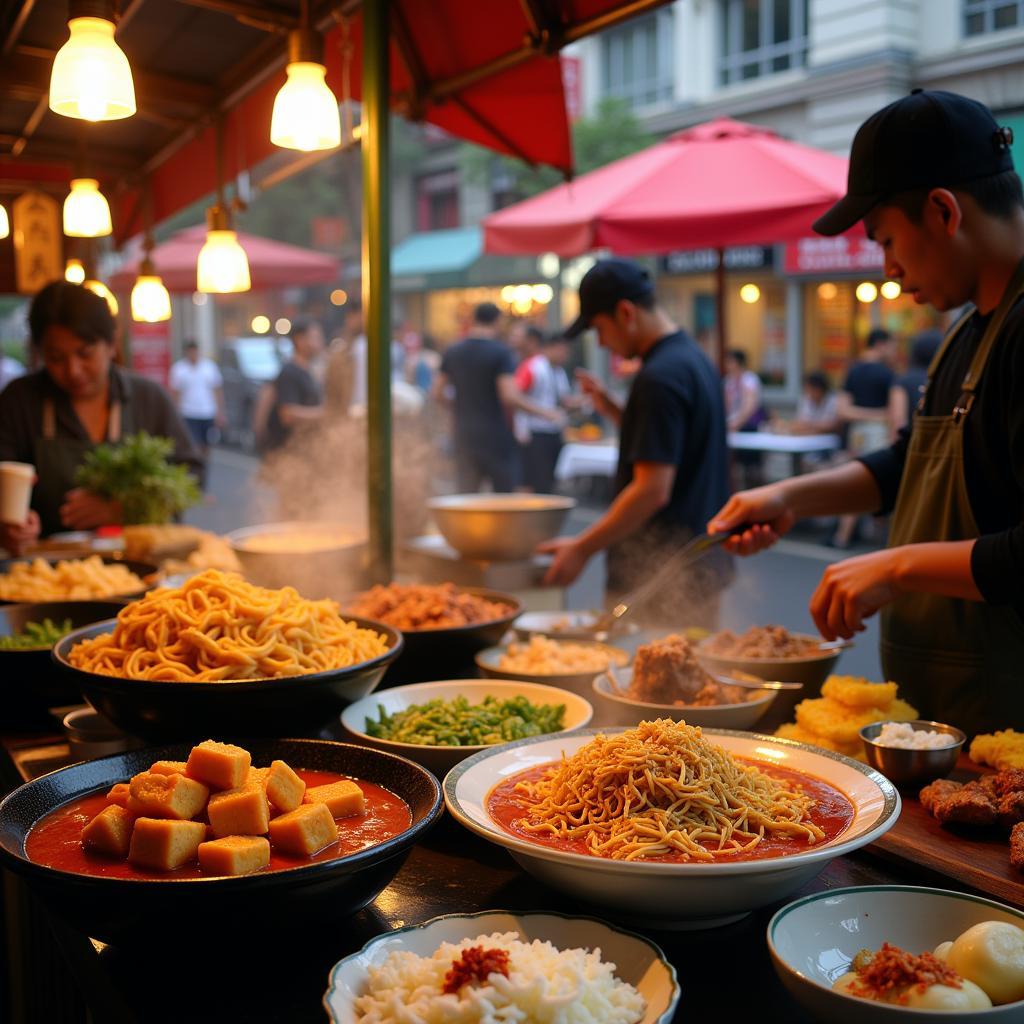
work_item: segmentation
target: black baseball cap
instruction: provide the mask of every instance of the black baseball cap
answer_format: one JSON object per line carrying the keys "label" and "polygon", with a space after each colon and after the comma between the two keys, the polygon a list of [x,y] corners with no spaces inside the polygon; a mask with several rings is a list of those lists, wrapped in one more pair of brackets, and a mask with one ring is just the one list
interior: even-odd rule
{"label": "black baseball cap", "polygon": [[1010,146],[1013,139],[1012,129],[999,127],[990,110],[980,102],[947,91],[917,89],[874,114],[858,128],[851,149],[846,196],[812,224],[815,231],[828,237],[845,232],[885,198],[904,191],[952,186],[1014,170]]}
{"label": "black baseball cap", "polygon": [[650,274],[646,269],[630,260],[611,258],[597,261],[581,279],[579,287],[580,309],[578,317],[564,332],[564,337],[570,339],[576,337],[589,327],[594,316],[601,313],[612,313],[620,300],[635,301],[653,296],[654,290]]}

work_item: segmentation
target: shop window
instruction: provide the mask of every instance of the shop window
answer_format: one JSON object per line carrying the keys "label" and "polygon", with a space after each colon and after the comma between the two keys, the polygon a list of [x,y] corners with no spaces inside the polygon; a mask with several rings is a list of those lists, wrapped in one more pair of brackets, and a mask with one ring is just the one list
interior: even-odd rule
{"label": "shop window", "polygon": [[1024,0],[970,0],[964,0],[963,8],[964,20],[964,32],[966,36],[975,36],[1024,25]]}
{"label": "shop window", "polygon": [[622,99],[636,109],[672,99],[674,78],[672,10],[664,9],[601,34],[601,88],[604,96]]}
{"label": "shop window", "polygon": [[416,180],[416,222],[418,231],[427,231],[458,227],[460,219],[459,214],[459,173],[453,169],[422,176]]}
{"label": "shop window", "polygon": [[721,50],[720,79],[723,85],[762,77],[805,66],[808,46],[808,14],[809,0],[721,0]]}

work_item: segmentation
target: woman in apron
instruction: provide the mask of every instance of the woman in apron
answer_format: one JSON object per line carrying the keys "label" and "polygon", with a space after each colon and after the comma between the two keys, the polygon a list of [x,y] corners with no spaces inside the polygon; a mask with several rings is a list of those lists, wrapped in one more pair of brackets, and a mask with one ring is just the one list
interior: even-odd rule
{"label": "woman in apron", "polygon": [[738,553],[750,553],[770,544],[803,516],[893,511],[888,549],[830,565],[810,602],[811,615],[826,638],[848,637],[863,628],[863,618],[882,610],[882,669],[924,717],[952,723],[971,733],[1024,725],[1024,363],[1024,195],[1009,153],[1010,136],[981,104],[951,93],[917,91],[868,119],[853,142],[847,196],[814,225],[823,235],[841,234],[863,218],[868,234],[882,245],[886,272],[919,302],[947,311],[971,302],[972,308],[953,328],[933,362],[913,421],[893,446],[838,468],[735,495],[708,527],[717,531],[758,523],[728,544]]}
{"label": "woman in apron", "polygon": [[166,392],[155,383],[120,369],[114,364],[116,324],[105,300],[79,285],[58,281],[47,286],[34,297],[29,313],[29,326],[37,371],[12,382],[0,395],[0,459],[34,464],[37,477],[29,517],[25,524],[0,526],[0,545],[17,555],[39,537],[63,530],[86,530],[121,522],[120,505],[76,486],[75,475],[86,454],[100,443],[117,443],[124,437],[139,430],[173,439],[176,459],[197,468],[200,462],[185,427]]}

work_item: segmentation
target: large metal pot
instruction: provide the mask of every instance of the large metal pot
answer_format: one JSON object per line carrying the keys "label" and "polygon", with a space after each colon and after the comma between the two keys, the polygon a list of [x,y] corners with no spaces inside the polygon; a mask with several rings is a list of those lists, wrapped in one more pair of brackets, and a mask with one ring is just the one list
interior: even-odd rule
{"label": "large metal pot", "polygon": [[249,527],[230,532],[227,537],[247,579],[257,585],[276,589],[290,584],[305,598],[339,598],[367,585],[368,548],[366,539],[341,523],[286,521]]}
{"label": "large metal pot", "polygon": [[576,504],[575,499],[554,495],[520,494],[463,494],[433,498],[428,503],[440,532],[451,546],[465,557],[485,561],[512,561],[530,558],[540,542],[558,535],[568,513]]}

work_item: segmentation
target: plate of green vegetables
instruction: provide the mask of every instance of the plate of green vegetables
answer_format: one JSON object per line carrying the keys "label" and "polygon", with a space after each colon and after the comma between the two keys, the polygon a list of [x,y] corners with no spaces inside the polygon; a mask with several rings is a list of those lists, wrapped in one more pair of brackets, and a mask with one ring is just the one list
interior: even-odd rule
{"label": "plate of green vegetables", "polygon": [[458,680],[415,684],[376,692],[349,706],[341,715],[342,726],[358,742],[407,757],[441,776],[458,762],[483,748],[531,736],[567,732],[587,726],[594,711],[586,698],[556,687],[526,682],[491,680]]}

